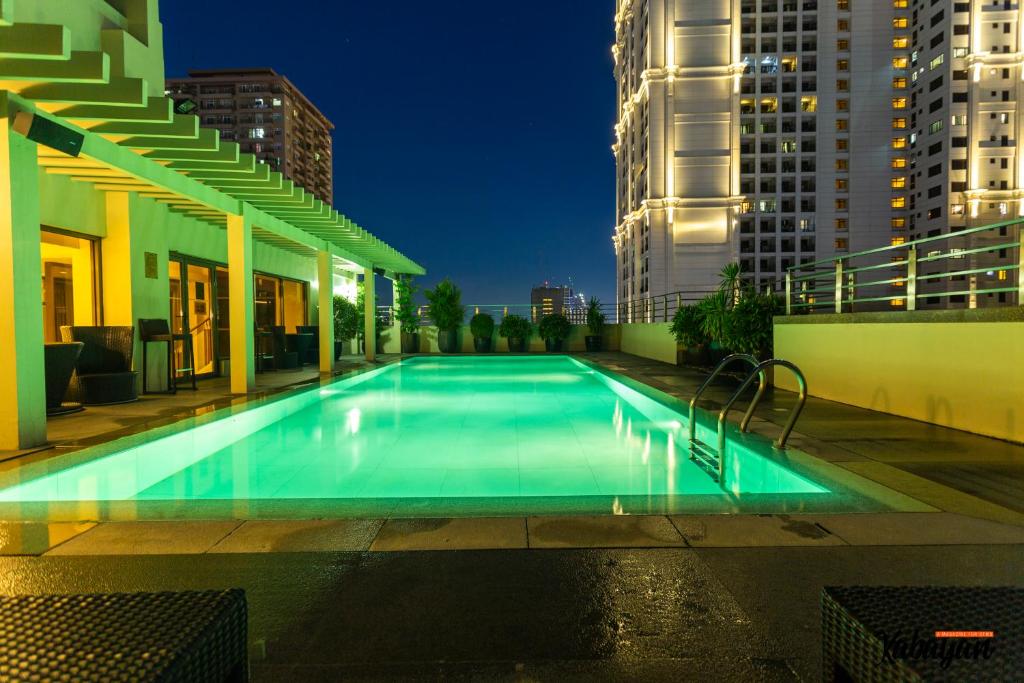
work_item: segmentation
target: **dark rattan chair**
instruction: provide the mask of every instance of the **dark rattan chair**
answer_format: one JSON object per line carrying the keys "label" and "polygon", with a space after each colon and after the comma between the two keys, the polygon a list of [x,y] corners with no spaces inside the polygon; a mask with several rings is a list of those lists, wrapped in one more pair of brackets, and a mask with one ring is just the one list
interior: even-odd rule
{"label": "dark rattan chair", "polygon": [[248,680],[246,598],[241,589],[223,591],[125,594],[55,595],[0,597],[0,672],[4,681],[92,681],[108,683],[152,681],[210,681],[238,683]]}
{"label": "dark rattan chair", "polygon": [[60,331],[65,342],[82,342],[84,345],[76,367],[75,379],[80,400],[84,405],[97,405],[123,403],[137,400],[136,377],[138,373],[131,369],[134,346],[134,326],[63,326]]}
{"label": "dark rattan chair", "polygon": [[44,348],[46,399],[46,407],[47,415],[58,415],[83,410],[79,403],[66,403],[65,400],[76,365],[83,348],[84,344],[80,342],[46,344]]}
{"label": "dark rattan chair", "polygon": [[296,331],[300,334],[312,334],[313,338],[306,350],[306,354],[302,361],[307,364],[319,365],[319,326],[297,326]]}
{"label": "dark rattan chair", "polygon": [[300,367],[299,355],[297,351],[292,351],[288,350],[287,337],[284,326],[275,326],[270,329],[273,337],[273,361],[275,369],[296,369]]}

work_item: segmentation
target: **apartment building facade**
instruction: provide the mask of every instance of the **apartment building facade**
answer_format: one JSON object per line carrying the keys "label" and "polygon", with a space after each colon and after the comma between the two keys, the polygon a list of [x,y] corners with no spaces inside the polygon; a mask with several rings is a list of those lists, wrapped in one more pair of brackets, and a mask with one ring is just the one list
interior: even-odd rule
{"label": "apartment building facade", "polygon": [[[1019,9],[1007,2],[890,0],[622,0],[617,13],[615,54],[620,120],[616,126],[617,224],[614,237],[619,302],[626,311],[651,311],[648,302],[671,292],[698,292],[715,286],[717,270],[734,259],[758,286],[779,288],[787,267],[998,221],[1024,213],[1017,142],[1021,65]],[[927,289],[964,293],[922,300],[921,305],[980,306],[1005,300],[1006,294],[989,296],[984,291],[1009,275],[1000,266],[1010,254],[976,254],[976,238],[963,238],[964,274],[927,280]],[[902,280],[876,286],[893,307],[904,306]],[[924,259],[920,273],[931,274]]]}
{"label": "apartment building facade", "polygon": [[197,114],[203,127],[218,130],[222,140],[237,142],[243,152],[250,153],[324,202],[333,203],[333,144],[331,132],[335,126],[286,77],[266,68],[225,70],[191,70],[187,78],[174,78],[166,80],[166,95],[173,98],[180,114]]}

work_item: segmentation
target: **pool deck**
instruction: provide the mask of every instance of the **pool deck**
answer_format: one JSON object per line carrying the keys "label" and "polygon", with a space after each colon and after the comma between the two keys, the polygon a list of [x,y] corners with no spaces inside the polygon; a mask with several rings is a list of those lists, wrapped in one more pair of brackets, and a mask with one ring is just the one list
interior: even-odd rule
{"label": "pool deck", "polygon": [[[826,585],[1024,585],[1024,524],[1020,490],[1024,447],[811,398],[791,445],[930,504],[935,512],[780,515],[567,516],[446,519],[233,520],[208,522],[0,523],[0,554],[25,556],[0,558],[0,594],[245,588],[249,603],[252,680],[588,680],[820,681],[820,591]],[[88,428],[90,441],[114,436],[233,398],[213,379],[201,391],[139,402],[139,411],[113,410]],[[703,374],[622,354],[590,354],[587,359],[686,399]],[[793,396],[780,392],[767,398],[753,430],[771,438],[777,431]],[[267,390],[291,383],[280,373],[261,377]],[[54,422],[50,439],[85,437]],[[723,399],[725,384],[709,394],[708,407]]]}

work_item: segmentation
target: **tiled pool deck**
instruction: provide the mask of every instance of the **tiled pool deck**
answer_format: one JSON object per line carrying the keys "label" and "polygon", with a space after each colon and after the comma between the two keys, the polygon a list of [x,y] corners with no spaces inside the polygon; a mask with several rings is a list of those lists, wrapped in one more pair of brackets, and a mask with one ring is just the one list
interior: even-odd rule
{"label": "tiled pool deck", "polygon": [[[911,496],[933,508],[934,512],[764,515],[674,515],[220,521],[131,521],[94,524],[0,523],[0,554],[36,556],[0,558],[0,593],[174,590],[236,586],[246,588],[250,606],[250,641],[254,680],[419,680],[449,677],[465,680],[816,680],[820,678],[820,589],[827,584],[1024,585],[1024,447],[811,398],[791,442],[794,447]],[[592,354],[588,359],[685,399],[702,379],[700,373],[620,354]],[[91,442],[230,397],[212,381],[196,396],[186,392],[176,400],[197,403],[173,408],[153,402],[154,414],[110,415],[111,430],[88,434]],[[753,430],[772,437],[793,396],[781,392],[766,401]],[[725,388],[709,395],[709,405],[725,396]]]}

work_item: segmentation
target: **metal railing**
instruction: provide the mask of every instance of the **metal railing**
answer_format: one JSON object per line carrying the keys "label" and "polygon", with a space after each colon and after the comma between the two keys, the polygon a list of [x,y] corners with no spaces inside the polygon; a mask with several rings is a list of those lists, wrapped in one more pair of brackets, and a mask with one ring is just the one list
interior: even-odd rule
{"label": "metal railing", "polygon": [[[624,303],[602,303],[600,309],[605,315],[609,323],[631,322],[636,323],[646,322],[650,323],[671,321],[679,307],[696,303],[717,289],[712,287],[705,290],[696,290],[675,292],[640,299]],[[542,305],[526,303],[496,304],[479,304],[471,303],[465,305],[466,313],[464,322],[468,322],[471,317],[478,313],[488,313],[499,322],[507,315],[514,314],[535,322],[548,313],[557,312],[567,316],[573,324],[586,325],[587,307],[583,306],[563,307],[560,311],[546,310]],[[418,307],[417,312],[422,324],[429,324],[428,308],[424,305]],[[389,316],[393,314],[391,307],[381,307],[386,309]]]}
{"label": "metal railing", "polygon": [[[758,362],[754,356],[747,354],[731,354],[722,360],[699,388],[689,403],[689,447],[691,459],[721,485],[725,482],[726,427],[728,416],[735,404],[755,379],[759,381],[758,388],[739,425],[740,433],[747,433],[754,413],[765,393],[768,385],[766,371],[769,367],[785,367],[795,375],[799,389],[797,401],[779,437],[774,443],[775,448],[784,449],[806,402],[807,394],[807,385],[805,377],[798,367],[789,361],[774,359]],[[743,361],[752,367],[719,413],[717,420],[717,442],[713,451],[711,445],[700,440],[697,435],[696,409],[699,399],[715,379],[730,365],[737,361]]]}
{"label": "metal railing", "polygon": [[786,313],[847,312],[854,310],[916,310],[922,306],[976,308],[982,306],[1024,304],[1024,217],[1013,220],[967,229],[793,266],[787,270],[785,282]]}

